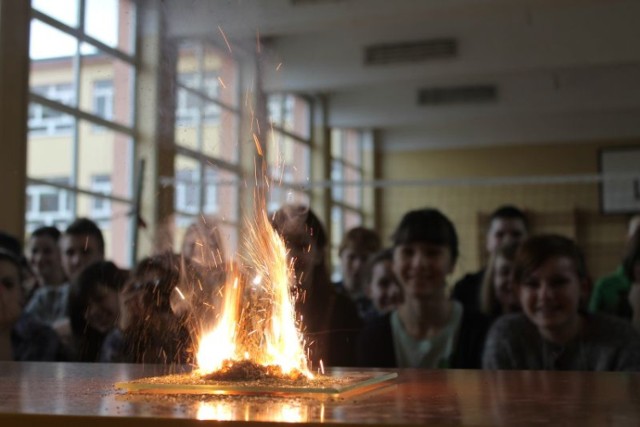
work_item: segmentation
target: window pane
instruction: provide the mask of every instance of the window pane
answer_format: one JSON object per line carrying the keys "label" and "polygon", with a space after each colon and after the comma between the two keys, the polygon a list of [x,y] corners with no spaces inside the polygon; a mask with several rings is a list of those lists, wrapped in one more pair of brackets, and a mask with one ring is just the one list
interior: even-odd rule
{"label": "window pane", "polygon": [[238,136],[239,122],[239,118],[237,114],[226,109],[217,107],[219,116],[218,122],[205,122],[203,125],[203,153],[208,156],[221,159],[233,164],[238,163],[239,151]]}
{"label": "window pane", "polygon": [[[360,171],[351,167],[347,166],[344,169],[344,179],[350,185],[345,185],[344,192],[345,190],[345,201],[348,205],[353,207],[360,208],[362,203],[362,198],[361,194],[362,190],[362,186],[357,183],[361,183],[362,179]],[[351,183],[356,183],[355,186]]]}
{"label": "window pane", "polygon": [[35,103],[31,103],[29,110],[30,114],[29,119],[27,173],[29,177],[43,179],[66,177],[72,177],[72,160],[73,156],[72,139],[72,132],[75,125],[75,119],[71,116],[60,113],[45,114],[45,108]]}
{"label": "window pane", "polygon": [[300,137],[307,139],[310,137],[310,105],[305,99],[292,95],[287,95],[273,94],[268,96],[267,101],[267,105],[270,123]]}
{"label": "window pane", "polygon": [[30,29],[30,57],[32,60],[31,74],[33,75],[34,61],[42,61],[47,60],[46,67],[39,67],[47,69],[54,68],[71,69],[71,58],[77,52],[78,42],[74,37],[36,19],[32,19]]}
{"label": "window pane", "polygon": [[32,7],[37,10],[71,27],[77,27],[78,21],[78,0],[32,0]]}
{"label": "window pane", "polygon": [[331,156],[336,159],[340,159],[342,156],[342,142],[343,132],[341,129],[337,129],[333,128],[331,131]]}
{"label": "window pane", "polygon": [[307,182],[310,177],[310,147],[277,131],[268,132],[268,159],[271,176],[275,181],[280,182],[294,183],[303,184]]}
{"label": "window pane", "polygon": [[239,105],[238,98],[238,83],[237,79],[238,73],[238,68],[236,62],[225,52],[213,46],[207,45],[203,49],[203,72],[208,76],[212,76],[215,80],[216,85],[220,87],[215,97],[222,103],[231,107],[236,107]]}
{"label": "window pane", "polygon": [[200,212],[200,166],[197,160],[185,156],[177,155],[175,161],[174,199],[175,203],[174,206],[176,211],[191,214],[196,214]]}
{"label": "window pane", "polygon": [[[66,226],[74,217],[71,207],[71,199],[72,195],[69,191],[45,184],[35,183],[29,183],[26,190],[27,194],[26,227],[28,233],[30,233],[38,227],[46,225]],[[69,184],[69,178],[64,176],[53,177],[52,176],[45,180],[48,182],[67,185]]]}
{"label": "window pane", "polygon": [[205,167],[205,174],[204,205],[203,210],[205,214],[213,214],[225,221],[238,222],[238,198],[240,182],[236,174],[219,168],[211,167]]}
{"label": "window pane", "polygon": [[131,155],[131,138],[127,135],[97,126],[87,121],[81,121],[79,128],[78,173],[78,187],[101,192],[108,192],[116,196],[127,198],[131,197],[133,161]]}
{"label": "window pane", "polygon": [[133,43],[134,37],[133,30],[135,27],[135,9],[132,1],[124,0],[86,0],[85,11],[85,28],[86,34],[107,45],[127,53],[133,53],[135,44]]}
{"label": "window pane", "polygon": [[362,224],[362,218],[361,214],[349,210],[345,210],[344,213],[344,230],[349,230],[354,227],[363,225]]}
{"label": "window pane", "polygon": [[117,122],[124,125],[129,126],[133,124],[133,116],[132,112],[133,102],[134,67],[129,64],[113,57],[83,42],[82,46],[81,69],[81,91],[80,108],[108,120]]}
{"label": "window pane", "polygon": [[341,183],[344,181],[344,177],[343,166],[341,162],[337,160],[332,160],[331,165],[331,180],[334,184],[331,188],[332,199],[338,201],[344,200],[344,185]]}

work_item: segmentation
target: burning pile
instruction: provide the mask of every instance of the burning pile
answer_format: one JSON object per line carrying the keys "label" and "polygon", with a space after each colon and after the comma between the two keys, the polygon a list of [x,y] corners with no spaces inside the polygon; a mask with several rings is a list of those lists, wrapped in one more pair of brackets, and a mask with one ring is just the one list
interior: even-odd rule
{"label": "burning pile", "polygon": [[204,379],[231,380],[244,380],[266,378],[285,378],[289,379],[312,378],[304,348],[305,343],[299,330],[294,308],[294,299],[289,289],[294,277],[292,266],[287,261],[287,251],[283,241],[274,230],[264,209],[258,209],[255,222],[248,224],[248,235],[243,243],[244,251],[241,268],[231,265],[229,274],[222,290],[221,302],[213,311],[217,317],[213,322],[202,324],[197,354],[198,373]]}

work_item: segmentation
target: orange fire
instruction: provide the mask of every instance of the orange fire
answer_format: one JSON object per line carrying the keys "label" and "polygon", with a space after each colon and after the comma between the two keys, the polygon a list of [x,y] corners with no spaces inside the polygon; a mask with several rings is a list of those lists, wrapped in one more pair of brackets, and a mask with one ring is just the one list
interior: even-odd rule
{"label": "orange fire", "polygon": [[248,233],[243,242],[242,268],[234,267],[227,279],[222,294],[222,302],[214,325],[205,328],[200,337],[197,353],[197,363],[200,374],[205,375],[219,370],[235,361],[248,360],[263,366],[278,366],[284,375],[302,375],[312,378],[305,352],[305,343],[296,321],[293,297],[290,290],[294,275],[292,267],[287,260],[287,250],[283,241],[272,227],[264,207],[264,197],[257,196],[256,219],[247,224]]}

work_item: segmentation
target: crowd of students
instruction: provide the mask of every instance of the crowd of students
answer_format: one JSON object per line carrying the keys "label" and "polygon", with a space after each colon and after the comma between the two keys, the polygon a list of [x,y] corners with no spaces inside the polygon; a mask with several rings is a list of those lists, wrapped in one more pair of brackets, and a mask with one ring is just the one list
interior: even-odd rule
{"label": "crowd of students", "polygon": [[[334,366],[495,369],[593,370],[640,371],[640,215],[630,220],[628,248],[619,268],[592,286],[587,266],[579,247],[569,237],[553,234],[531,235],[526,216],[514,206],[500,207],[490,216],[486,242],[489,263],[478,272],[467,274],[450,288],[449,281],[459,256],[459,237],[453,222],[437,209],[427,208],[405,213],[386,248],[375,231],[360,226],[346,232],[339,249],[343,281],[331,284],[327,259],[328,237],[318,217],[307,206],[287,205],[270,215],[271,224],[284,240],[295,274],[296,313],[303,326],[312,365]],[[211,307],[201,303],[216,296],[227,272],[222,242],[214,226],[200,221],[187,231],[181,255],[165,252],[143,259],[129,272],[104,259],[104,239],[96,224],[85,218],[74,221],[63,233],[52,227],[42,227],[30,235],[24,255],[18,240],[3,233],[0,238],[0,359],[102,362],[192,363],[196,324],[211,313],[196,312],[192,307]]]}

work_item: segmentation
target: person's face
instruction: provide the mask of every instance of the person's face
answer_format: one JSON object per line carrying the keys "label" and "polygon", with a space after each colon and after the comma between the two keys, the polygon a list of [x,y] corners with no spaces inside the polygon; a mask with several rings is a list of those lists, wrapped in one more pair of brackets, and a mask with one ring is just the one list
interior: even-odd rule
{"label": "person's face", "polygon": [[340,256],[340,260],[344,287],[350,292],[362,292],[362,286],[359,286],[356,279],[367,259],[371,254],[371,252],[365,248],[351,245],[344,248]]}
{"label": "person's face", "polygon": [[62,254],[62,262],[64,270],[69,280],[75,280],[81,271],[88,266],[95,262],[103,260],[104,255],[100,249],[98,241],[93,235],[62,235],[60,242],[60,246]]}
{"label": "person's face", "polygon": [[112,329],[116,325],[120,311],[118,297],[118,292],[112,289],[102,285],[98,285],[93,294],[89,300],[85,316],[88,324],[101,333],[105,333]]}
{"label": "person's face", "polygon": [[518,299],[511,283],[511,275],[513,267],[513,262],[503,256],[497,256],[495,260],[493,282],[495,295],[497,300],[502,307],[514,307],[518,305]]}
{"label": "person's face", "polygon": [[518,218],[496,218],[491,222],[487,236],[487,246],[486,248],[489,253],[493,252],[500,246],[508,244],[512,242],[521,242],[527,237],[527,231],[524,222]]}
{"label": "person's face", "polygon": [[368,295],[379,313],[386,313],[392,310],[398,306],[402,300],[402,292],[399,284],[393,272],[393,265],[391,260],[382,260],[373,265],[371,276],[371,281],[368,285]]}
{"label": "person's face", "polygon": [[452,258],[450,249],[445,246],[422,242],[411,243],[399,245],[394,248],[393,270],[401,284],[405,298],[415,298],[419,299],[431,297],[443,292],[446,286],[446,276],[452,272],[454,264]]}
{"label": "person's face", "polygon": [[29,241],[28,251],[29,255],[29,260],[35,274],[46,283],[50,283],[56,276],[60,274],[62,268],[62,264],[60,249],[52,237],[44,235],[40,236],[32,237]]}
{"label": "person's face", "polygon": [[5,260],[0,260],[0,329],[4,329],[11,326],[17,321],[21,314],[22,310],[22,293],[19,270],[16,265],[9,261]]}
{"label": "person's face", "polygon": [[549,259],[518,284],[519,299],[523,310],[527,316],[537,327],[548,331],[561,330],[574,324],[578,318],[578,310],[581,296],[586,294],[588,285],[586,281],[579,278],[573,261],[567,257],[555,257]]}

